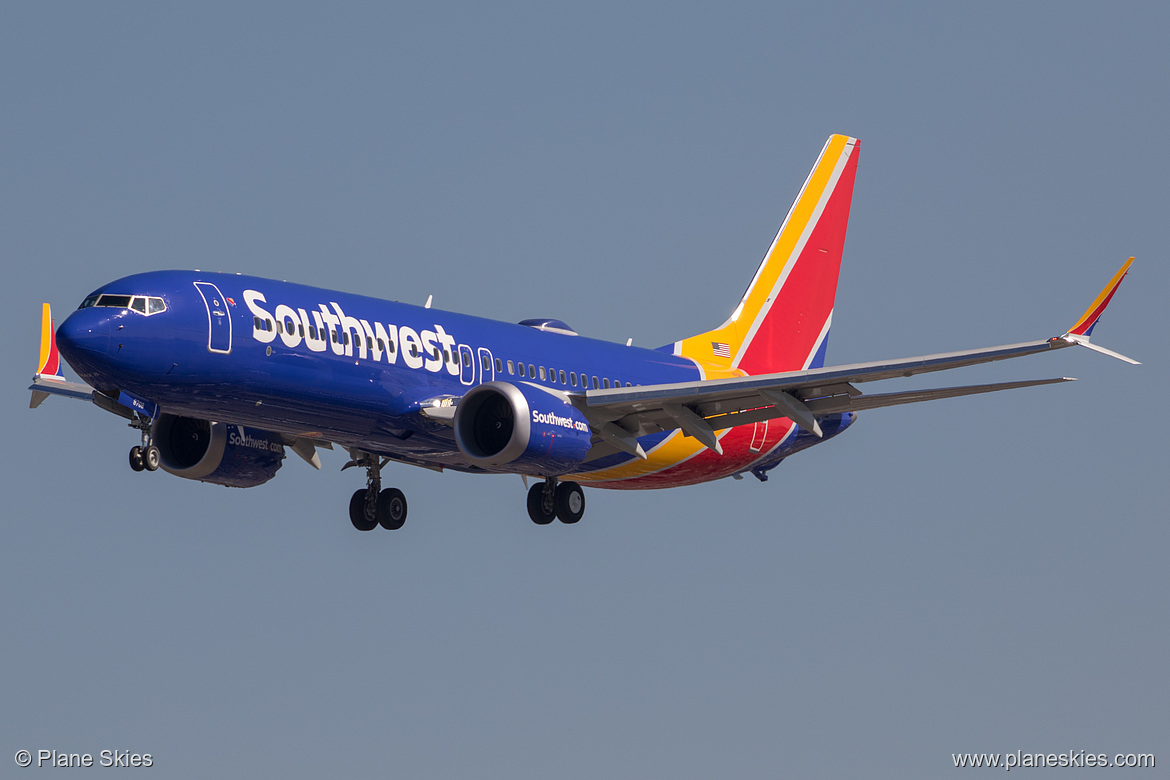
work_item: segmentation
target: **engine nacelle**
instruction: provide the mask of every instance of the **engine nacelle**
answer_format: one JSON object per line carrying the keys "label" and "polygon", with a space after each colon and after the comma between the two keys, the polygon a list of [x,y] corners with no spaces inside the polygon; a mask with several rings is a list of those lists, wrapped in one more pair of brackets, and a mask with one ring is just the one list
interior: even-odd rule
{"label": "engine nacelle", "polygon": [[155,420],[151,431],[153,442],[160,450],[162,469],[176,476],[233,487],[250,487],[262,484],[270,480],[281,466],[285,455],[282,437],[267,431],[163,413]]}
{"label": "engine nacelle", "polygon": [[572,472],[584,459],[591,446],[589,424],[578,410],[560,397],[530,385],[493,381],[477,386],[466,393],[457,405],[454,420],[456,441],[462,453],[475,465],[497,471],[506,465],[510,471],[542,476],[553,476]]}

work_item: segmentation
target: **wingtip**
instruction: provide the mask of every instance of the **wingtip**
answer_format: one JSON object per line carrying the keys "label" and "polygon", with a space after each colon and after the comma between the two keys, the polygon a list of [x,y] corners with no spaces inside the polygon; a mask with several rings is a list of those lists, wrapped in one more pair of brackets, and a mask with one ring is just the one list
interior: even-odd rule
{"label": "wingtip", "polygon": [[1132,365],[1142,365],[1139,361],[1117,352],[1098,345],[1091,342],[1087,336],[1081,336],[1073,334],[1069,334],[1065,336],[1065,340],[1128,363]]}
{"label": "wingtip", "polygon": [[1109,304],[1114,294],[1127,274],[1135,258],[1131,256],[1122,265],[1078,320],[1067,330],[1067,335],[1089,338],[1093,329]]}

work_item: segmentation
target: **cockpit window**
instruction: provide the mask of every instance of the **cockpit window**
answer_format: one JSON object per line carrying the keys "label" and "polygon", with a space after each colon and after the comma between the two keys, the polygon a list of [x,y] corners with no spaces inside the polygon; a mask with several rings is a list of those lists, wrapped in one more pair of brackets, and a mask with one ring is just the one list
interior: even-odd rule
{"label": "cockpit window", "polygon": [[107,307],[125,309],[131,309],[147,316],[165,311],[167,307],[165,301],[160,297],[103,294],[91,296],[85,299],[79,307],[81,309],[92,307]]}
{"label": "cockpit window", "polygon": [[96,304],[99,307],[128,308],[130,307],[131,296],[125,295],[107,295],[101,295]]}

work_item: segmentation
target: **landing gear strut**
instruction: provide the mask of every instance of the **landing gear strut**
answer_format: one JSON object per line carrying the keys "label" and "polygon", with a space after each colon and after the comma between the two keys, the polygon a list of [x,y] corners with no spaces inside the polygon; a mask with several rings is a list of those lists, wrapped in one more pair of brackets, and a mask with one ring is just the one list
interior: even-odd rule
{"label": "landing gear strut", "polygon": [[527,506],[530,518],[538,525],[547,525],[557,518],[566,524],[574,524],[583,517],[585,506],[584,492],[576,482],[558,482],[557,477],[548,477],[542,482],[532,486],[528,493]]}
{"label": "landing gear strut", "polygon": [[350,521],[358,531],[370,531],[379,525],[388,530],[398,530],[404,526],[407,515],[407,503],[403,492],[396,488],[381,489],[380,471],[387,461],[368,453],[356,453],[353,458],[344,468],[355,466],[365,467],[367,471],[367,488],[356,491],[351,498],[349,508]]}
{"label": "landing gear strut", "polygon": [[129,465],[134,471],[139,472],[144,470],[153,472],[159,468],[161,461],[161,454],[159,448],[153,444],[150,432],[152,420],[136,414],[129,426],[141,430],[142,445],[132,447],[129,453]]}

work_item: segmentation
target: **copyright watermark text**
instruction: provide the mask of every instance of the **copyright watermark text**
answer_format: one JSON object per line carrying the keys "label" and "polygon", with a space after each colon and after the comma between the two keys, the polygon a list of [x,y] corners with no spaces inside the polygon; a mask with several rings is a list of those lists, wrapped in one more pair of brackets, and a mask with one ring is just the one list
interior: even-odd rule
{"label": "copyright watermark text", "polygon": [[34,753],[28,750],[23,749],[16,752],[14,758],[16,764],[21,767],[108,767],[152,767],[155,761],[150,753],[141,753],[128,750],[106,749],[93,753],[84,753],[61,751],[54,749],[39,749]]}
{"label": "copyright watermark text", "polygon": [[1154,768],[1156,764],[1153,753],[1124,753],[1112,754],[1070,750],[1062,753],[1031,753],[1018,750],[1013,753],[951,754],[955,767],[997,768],[1009,771],[1015,768],[1084,767],[1119,768]]}

